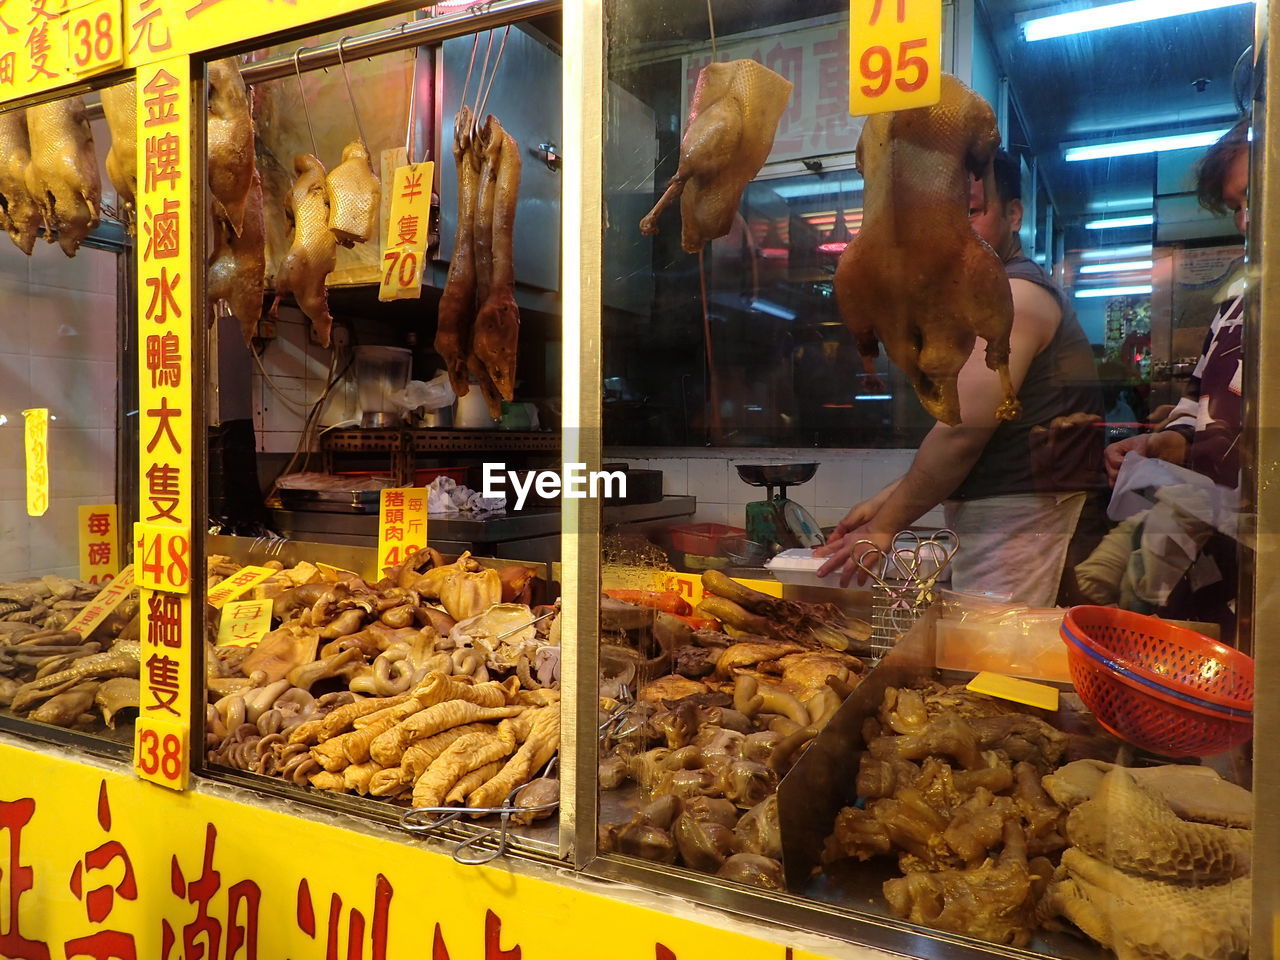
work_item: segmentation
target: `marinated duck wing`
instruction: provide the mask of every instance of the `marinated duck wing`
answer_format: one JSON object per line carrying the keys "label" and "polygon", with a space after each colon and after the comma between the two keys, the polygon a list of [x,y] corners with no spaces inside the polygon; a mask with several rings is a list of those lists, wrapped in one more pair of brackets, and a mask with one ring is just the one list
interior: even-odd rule
{"label": "marinated duck wing", "polygon": [[30,256],[39,228],[43,222],[42,213],[28,187],[26,176],[31,157],[25,110],[18,109],[0,114],[0,224],[9,234],[15,245]]}
{"label": "marinated duck wing", "polygon": [[46,224],[67,256],[74,256],[81,242],[98,225],[101,201],[101,187],[92,135],[83,98],[75,96],[27,108],[27,123],[31,154],[26,176],[28,191],[40,206]]}
{"label": "marinated duck wing", "polygon": [[655,207],[640,221],[641,234],[650,235],[657,233],[657,218],[677,197],[681,198],[682,248],[695,254],[708,242],[729,233],[745,186],[755,177],[771,151],[778,123],[789,101],[793,84],[754,60],[742,59],[708,65],[699,72],[677,170]]}
{"label": "marinated duck wing", "polygon": [[207,137],[209,190],[213,197],[213,209],[216,217],[229,225],[237,237],[241,232],[255,170],[254,133],[248,94],[235,56],[210,62],[208,66],[208,115]]}
{"label": "marinated duck wing", "polygon": [[454,145],[452,149],[458,180],[457,222],[453,254],[438,307],[437,326],[434,348],[444,360],[455,395],[463,398],[469,391],[468,355],[475,312],[476,290],[476,272],[474,254],[474,220],[479,184],[479,169],[470,161],[472,112],[464,105],[455,117]]}
{"label": "marinated duck wing", "polygon": [[344,146],[341,163],[329,173],[326,184],[329,192],[330,210],[329,227],[338,243],[348,247],[367,242],[375,235],[381,198],[379,180],[372,167],[369,151],[361,140],[355,140]]}
{"label": "marinated duck wing", "polygon": [[328,307],[326,279],[336,264],[336,240],[328,227],[329,205],[325,183],[325,168],[318,158],[309,154],[297,154],[293,160],[297,176],[286,203],[286,211],[293,219],[295,232],[293,242],[277,272],[275,296],[270,313],[273,318],[277,316],[280,302],[284,295],[292,293],[302,311],[312,322],[322,346],[329,347],[333,320]]}
{"label": "marinated duck wing", "polygon": [[261,177],[255,172],[245,209],[241,235],[236,236],[226,224],[214,221],[214,245],[207,274],[207,297],[211,304],[223,299],[239,323],[246,345],[250,345],[262,314],[265,279],[265,242],[263,201]]}
{"label": "marinated duck wing", "polygon": [[925,409],[938,420],[953,426],[961,422],[956,379],[980,335],[986,342],[986,364],[1000,375],[1005,396],[995,415],[1004,421],[1020,413],[1008,366],[1013,309],[1008,279],[998,255],[973,231],[968,218],[969,174],[983,176],[992,196],[992,160],[1001,138],[990,105],[953,77],[943,75],[941,101],[934,106],[868,117],[857,148],[858,165],[867,183],[863,226],[841,255],[835,277],[836,299],[846,324],[855,336],[867,373],[873,377],[879,342],[883,343],[891,360],[909,376]]}
{"label": "marinated duck wing", "polygon": [[132,235],[136,230],[137,160],[137,137],[136,82],[130,81],[126,83],[104,88],[101,92],[102,105],[112,141],[106,159],[106,171],[118,195],[120,211],[128,231]]}
{"label": "marinated duck wing", "polygon": [[[481,182],[487,185],[491,177],[494,185],[492,203],[485,208],[490,232],[492,268],[487,298],[482,301],[475,322],[472,340],[472,353],[482,366],[499,397],[496,401],[486,389],[490,415],[496,419],[502,415],[501,400],[513,401],[520,317],[514,294],[513,232],[521,168],[519,149],[514,139],[506,133],[496,119],[490,115],[487,121],[484,134],[488,142]],[[483,228],[477,223],[477,237]]]}

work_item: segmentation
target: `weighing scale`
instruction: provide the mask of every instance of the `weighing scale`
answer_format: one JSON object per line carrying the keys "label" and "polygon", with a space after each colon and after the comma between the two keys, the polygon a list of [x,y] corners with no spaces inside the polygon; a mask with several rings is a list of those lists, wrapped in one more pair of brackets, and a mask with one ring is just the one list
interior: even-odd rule
{"label": "weighing scale", "polygon": [[[825,538],[812,515],[799,504],[787,498],[787,487],[805,483],[815,475],[818,465],[814,462],[772,464],[736,464],[737,475],[747,484],[766,488],[767,499],[746,504],[746,538],[765,546],[771,555],[780,550],[801,547],[814,547],[823,543]],[[774,494],[774,487],[778,487],[778,494]]]}

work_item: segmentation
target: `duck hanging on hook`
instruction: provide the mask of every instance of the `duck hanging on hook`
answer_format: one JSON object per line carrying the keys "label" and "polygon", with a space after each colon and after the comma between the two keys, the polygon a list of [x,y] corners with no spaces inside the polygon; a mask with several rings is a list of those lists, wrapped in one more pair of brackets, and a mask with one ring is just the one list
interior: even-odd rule
{"label": "duck hanging on hook", "polygon": [[380,182],[373,168],[367,141],[355,101],[343,52],[343,46],[349,38],[344,37],[338,41],[338,57],[357,127],[358,138],[344,146],[341,163],[329,173],[326,182],[330,208],[328,225],[337,243],[347,247],[370,241],[375,236],[381,199]]}

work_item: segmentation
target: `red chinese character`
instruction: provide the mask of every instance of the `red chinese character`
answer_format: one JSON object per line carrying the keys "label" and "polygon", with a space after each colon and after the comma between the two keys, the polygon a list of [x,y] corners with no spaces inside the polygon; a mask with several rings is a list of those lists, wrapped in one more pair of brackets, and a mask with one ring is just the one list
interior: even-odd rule
{"label": "red chinese character", "polygon": [[486,910],[484,932],[485,960],[521,960],[521,949],[518,945],[506,951],[500,948],[501,920],[492,910]]}
{"label": "red chinese character", "polygon": [[155,646],[164,646],[179,649],[182,645],[182,609],[180,596],[154,591],[148,599],[147,642]]}
{"label": "red chinese character", "polygon": [[207,9],[217,4],[221,0],[201,0],[197,4],[185,10],[186,18],[191,19]]}
{"label": "red chinese character", "polygon": [[25,24],[31,27],[26,44],[33,68],[32,76],[28,79],[33,80],[40,76],[55,78],[59,74],[47,68],[46,64],[52,51],[52,45],[48,36],[49,21],[56,19],[60,15],[46,9],[46,0],[37,0],[31,5],[32,15]]}
{"label": "red chinese character", "polygon": [[87,551],[87,561],[89,566],[106,565],[110,563],[112,552],[112,545],[108,542],[93,542],[88,544]]}
{"label": "red chinese character", "polygon": [[401,197],[406,200],[411,200],[423,195],[423,185],[424,173],[420,171],[418,172],[411,172],[407,177],[402,189]]}
{"label": "red chinese character", "polygon": [[145,260],[173,258],[180,254],[180,206],[179,200],[164,198],[161,212],[153,213],[149,205],[144,207],[143,224],[147,239],[144,255]]}
{"label": "red chinese character", "polygon": [[402,491],[391,490],[386,492],[385,501],[387,508],[400,507],[404,507],[404,495]]}
{"label": "red chinese character", "polygon": [[144,127],[150,127],[179,122],[179,117],[175,109],[178,98],[179,80],[165,70],[159,69],[153,77],[144,85],[143,91],[150,96],[143,102],[147,112],[147,118],[144,122]]}
{"label": "red chinese character", "polygon": [[162,519],[169,519],[181,524],[181,520],[175,512],[180,502],[179,468],[168,464],[153,464],[145,471],[148,482],[148,498],[156,512],[146,518],[147,523]]}
{"label": "red chinese character", "polygon": [[105,536],[111,534],[111,521],[110,514],[104,513],[91,513],[88,515],[86,528],[89,534],[96,536]]}
{"label": "red chinese character", "polygon": [[[4,28],[5,32],[11,35],[19,32],[18,29],[9,24],[1,15],[0,18],[0,27]],[[0,9],[2,9],[6,0],[0,0]]]}
{"label": "red chinese character", "polygon": [[7,867],[0,871],[0,880],[8,878],[8,928],[0,931],[0,955],[13,960],[50,960],[50,952],[46,943],[27,939],[19,930],[20,906],[19,902],[23,894],[34,887],[34,874],[33,867],[21,865],[20,848],[21,830],[32,820],[36,807],[35,799],[23,798],[15,801],[0,801],[0,831],[8,830],[9,836],[9,852]]}
{"label": "red chinese character", "polygon": [[408,502],[408,510],[416,512],[422,512],[424,505],[423,500],[419,497],[411,497]]}
{"label": "red chinese character", "polygon": [[[175,856],[171,858],[170,888],[177,897],[196,906],[196,917],[182,927],[182,950],[178,960],[219,960],[219,947],[222,943],[223,923],[211,914],[212,902],[221,885],[221,873],[212,868],[218,833],[213,824],[207,824],[205,846],[200,876],[188,883]],[[245,960],[257,960],[261,890],[255,882],[246,879],[233,884],[227,889],[226,938],[222,960],[239,960],[243,948]],[[167,919],[161,919],[162,945],[161,960],[168,960],[178,939],[174,925]]]}
{"label": "red chinese character", "polygon": [[[376,876],[374,905],[371,926],[369,930],[370,960],[386,960],[387,955],[389,907],[394,891],[388,879],[380,873]],[[299,930],[314,939],[317,932],[316,918],[308,882],[304,877],[299,883],[296,899],[296,919]],[[337,960],[340,954],[340,924],[343,905],[339,895],[335,892],[330,898],[326,936],[326,960]],[[360,960],[364,955],[364,937],[366,926],[364,913],[352,907],[348,917],[346,955],[347,960]],[[518,954],[510,960],[520,960]]]}
{"label": "red chinese character", "polygon": [[817,81],[818,87],[813,114],[816,118],[841,117],[848,121],[848,54],[849,44],[847,28],[841,28],[833,39],[818,42],[812,47],[817,61]]}
{"label": "red chinese character", "polygon": [[259,616],[262,611],[263,601],[256,602],[248,602],[238,605],[233,614],[232,619],[237,621],[252,620]]}
{"label": "red chinese character", "polygon": [[385,540],[389,542],[394,541],[403,541],[404,537],[404,531],[402,526],[388,524],[385,528]]}
{"label": "red chinese character", "polygon": [[247,570],[239,573],[232,578],[231,583],[240,586],[253,582],[257,575],[253,570]]}
{"label": "red chinese character", "polygon": [[179,713],[174,707],[179,691],[178,662],[166,656],[154,654],[145,662],[148,676],[148,689],[157,701],[146,706],[149,711],[162,709],[178,717]]}
{"label": "red chinese character", "polygon": [[407,245],[417,245],[420,225],[418,216],[414,215],[400,217],[397,223],[398,237],[394,245],[398,246]]}
{"label": "red chinese character", "polygon": [[397,523],[402,523],[404,518],[404,508],[388,508],[386,512],[386,520],[388,524]]}
{"label": "red chinese character", "polygon": [[176,298],[175,293],[181,280],[181,274],[176,273],[170,278],[166,267],[162,267],[158,277],[146,277],[146,285],[153,290],[146,312],[147,319],[161,325],[168,321],[170,307],[176,317],[182,317],[182,311]]}
{"label": "red chinese character", "polygon": [[231,632],[232,636],[237,639],[244,640],[254,636],[256,631],[255,626],[252,622],[240,622],[237,620],[232,623]]}
{"label": "red chinese character", "polygon": [[16,52],[11,51],[0,56],[0,83],[11,86],[15,84],[16,80]]}
{"label": "red chinese character", "polygon": [[152,31],[158,26],[154,21],[158,19],[163,26],[163,11],[156,0],[142,0],[138,8],[143,14],[130,25],[135,37],[129,49],[129,53],[135,53],[145,38],[148,53],[158,53],[169,49],[172,45],[169,33],[166,27],[163,39],[157,40]]}
{"label": "red chinese character", "polygon": [[147,335],[146,340],[146,352],[145,361],[147,370],[151,373],[151,384],[153,388],[168,387],[179,387],[181,380],[181,368],[182,360],[179,348],[179,338],[174,332],[168,332],[162,335]]}
{"label": "red chinese character", "polygon": [[146,446],[146,452],[150,454],[154,451],[160,440],[162,434],[167,434],[171,447],[175,453],[182,453],[182,448],[169,422],[173,418],[182,417],[182,409],[168,406],[168,397],[161,397],[161,407],[147,409],[145,412],[147,417],[159,419],[159,423],[153,436]]}
{"label": "red chinese character", "polygon": [[[88,852],[76,865],[69,880],[72,894],[84,903],[87,920],[96,925],[105,922],[114,907],[116,897],[126,900],[137,900],[138,892],[134,870],[128,853],[119,841],[110,840]],[[64,947],[66,960],[83,957],[93,960],[136,960],[136,946],[132,935],[118,930],[100,930],[91,934],[66,941]],[[85,891],[86,881],[92,872],[107,872],[109,867],[118,860],[121,865],[119,883],[107,883]],[[97,819],[102,831],[109,833],[111,829],[111,815],[105,780],[100,783],[98,800]]]}
{"label": "red chinese character", "polygon": [[153,136],[146,139],[144,155],[145,161],[145,189],[152,192],[162,183],[167,184],[169,189],[173,189],[180,175],[180,150],[181,142],[177,134],[167,133],[157,137]]}

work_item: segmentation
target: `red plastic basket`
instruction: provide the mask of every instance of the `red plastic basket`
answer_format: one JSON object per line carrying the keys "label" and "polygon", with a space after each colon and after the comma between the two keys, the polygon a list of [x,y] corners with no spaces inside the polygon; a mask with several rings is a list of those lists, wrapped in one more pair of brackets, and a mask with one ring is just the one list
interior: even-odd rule
{"label": "red plastic basket", "polygon": [[688,554],[714,557],[720,555],[720,542],[727,538],[741,538],[746,534],[744,529],[717,523],[699,523],[690,525],[674,526],[669,529],[673,544],[678,551]]}
{"label": "red plastic basket", "polygon": [[[1108,608],[1075,607],[1064,617],[1062,636],[1068,647],[1068,664],[1077,693],[1105,729],[1140,748],[1169,758],[1217,754],[1248,741],[1253,735],[1252,715],[1253,668],[1251,658],[1195,633],[1154,618]],[[1242,709],[1198,707],[1192,702],[1198,687],[1194,679],[1172,673],[1169,665],[1210,659],[1215,647],[1229,652],[1237,673],[1248,678],[1229,687],[1241,696],[1232,700],[1245,705]],[[1114,641],[1126,655],[1144,649],[1147,667],[1158,663],[1163,669],[1157,673],[1127,656],[1123,663],[1098,641]],[[1138,675],[1139,667],[1157,681]],[[1089,655],[1092,649],[1101,649],[1102,655]]]}

